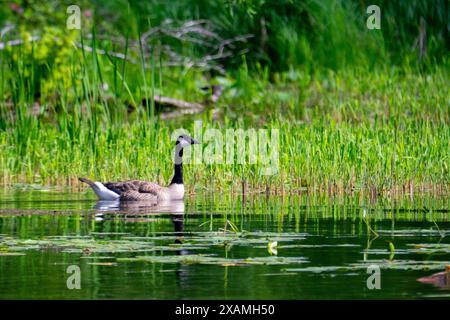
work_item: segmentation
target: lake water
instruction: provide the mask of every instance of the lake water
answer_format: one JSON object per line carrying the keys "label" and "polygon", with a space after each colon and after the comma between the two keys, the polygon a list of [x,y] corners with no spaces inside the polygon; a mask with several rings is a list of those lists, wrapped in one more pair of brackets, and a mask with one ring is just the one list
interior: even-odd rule
{"label": "lake water", "polygon": [[[443,271],[450,262],[450,218],[448,198],[428,198],[367,201],[354,197],[334,199],[302,196],[227,198],[198,195],[176,203],[155,208],[142,203],[121,204],[97,202],[90,191],[83,193],[36,189],[0,189],[0,299],[297,299],[381,299],[450,298],[450,276],[435,284],[423,283],[416,280]],[[368,289],[367,282],[370,276],[369,284],[375,285],[378,278],[381,288]],[[80,289],[68,289],[76,285],[76,279],[80,279]],[[379,279],[375,272],[379,268]]]}

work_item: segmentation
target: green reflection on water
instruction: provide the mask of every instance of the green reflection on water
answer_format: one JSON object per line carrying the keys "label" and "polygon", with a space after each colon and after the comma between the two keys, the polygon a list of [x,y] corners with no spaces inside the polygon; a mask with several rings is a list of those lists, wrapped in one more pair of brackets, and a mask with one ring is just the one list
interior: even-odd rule
{"label": "green reflection on water", "polygon": [[[424,277],[443,270],[450,262],[450,227],[448,198],[431,198],[367,201],[357,198],[311,198],[307,196],[230,198],[199,195],[181,202],[155,208],[140,204],[97,203],[89,194],[70,193],[53,190],[43,192],[39,191],[1,190],[0,198],[0,299],[100,299],[109,298],[132,299],[178,299],[182,298],[223,299],[350,299],[448,297],[448,290],[418,282],[417,278]],[[381,290],[369,290],[366,285],[367,265],[376,264],[381,267]],[[65,272],[70,265],[79,265],[81,270],[81,290],[67,290],[66,280],[71,275]],[[276,242],[276,250],[268,251],[268,245]],[[389,242],[393,243],[395,250],[389,250]]]}

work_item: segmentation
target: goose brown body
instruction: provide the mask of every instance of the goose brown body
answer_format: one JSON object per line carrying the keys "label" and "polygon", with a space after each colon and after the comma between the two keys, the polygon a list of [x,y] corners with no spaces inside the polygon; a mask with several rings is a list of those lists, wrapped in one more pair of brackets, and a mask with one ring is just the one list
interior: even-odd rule
{"label": "goose brown body", "polygon": [[129,201],[158,201],[158,195],[163,196],[166,188],[159,185],[153,182],[144,181],[140,180],[128,180],[130,181],[116,182],[112,182],[104,183],[105,187],[111,190],[120,195],[120,200]]}
{"label": "goose brown body", "polygon": [[120,195],[120,200],[125,201],[143,201],[158,202],[158,194],[164,191],[164,188],[156,183],[138,180],[128,180],[130,181],[118,182],[112,182],[104,183],[105,187],[115,192]]}

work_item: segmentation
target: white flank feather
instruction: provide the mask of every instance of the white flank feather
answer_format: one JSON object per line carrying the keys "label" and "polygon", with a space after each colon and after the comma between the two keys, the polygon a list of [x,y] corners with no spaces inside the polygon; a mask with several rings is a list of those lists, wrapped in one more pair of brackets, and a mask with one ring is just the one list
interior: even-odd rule
{"label": "white flank feather", "polygon": [[119,194],[116,193],[111,190],[107,189],[101,182],[95,182],[96,188],[92,188],[100,200],[115,200],[119,198],[120,197]]}

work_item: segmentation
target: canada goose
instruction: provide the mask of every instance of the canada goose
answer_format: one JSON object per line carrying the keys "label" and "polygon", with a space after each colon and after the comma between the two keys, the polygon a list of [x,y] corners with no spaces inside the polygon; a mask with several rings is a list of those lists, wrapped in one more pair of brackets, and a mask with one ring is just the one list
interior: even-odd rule
{"label": "canada goose", "polygon": [[176,143],[174,171],[174,175],[169,186],[165,187],[161,186],[156,183],[139,180],[131,180],[120,182],[109,182],[105,183],[99,182],[95,182],[85,178],[79,178],[80,181],[88,184],[96,194],[100,200],[104,200],[111,201],[115,200],[126,201],[145,201],[155,203],[155,204],[163,201],[180,200],[184,198],[184,191],[182,165],[183,148],[190,145],[200,143],[187,135],[180,135],[177,139]]}

